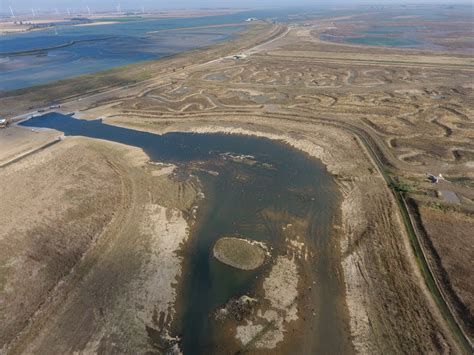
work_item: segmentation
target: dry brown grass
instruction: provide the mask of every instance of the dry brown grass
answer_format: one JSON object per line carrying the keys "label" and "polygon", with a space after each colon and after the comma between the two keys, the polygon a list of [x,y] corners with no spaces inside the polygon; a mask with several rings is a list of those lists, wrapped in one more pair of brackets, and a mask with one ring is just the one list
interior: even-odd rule
{"label": "dry brown grass", "polygon": [[0,335],[0,342],[2,346],[12,340],[22,329],[56,286],[73,268],[112,219],[116,209],[120,203],[122,190],[120,177],[99,150],[93,145],[78,150],[78,140],[69,140],[38,153],[0,171],[1,180],[0,193],[2,197],[2,213],[0,217],[0,254],[1,276],[0,298],[2,306],[2,325]]}
{"label": "dry brown grass", "polygon": [[472,232],[474,229],[474,216],[471,214],[440,209],[437,205],[422,205],[419,210],[424,229],[426,230],[428,238],[428,243],[431,247],[433,263],[437,266],[438,276],[440,280],[445,283],[445,287],[451,292],[449,293],[460,317],[466,324],[467,328],[472,336],[474,333],[474,276],[472,272],[474,265],[474,236]]}

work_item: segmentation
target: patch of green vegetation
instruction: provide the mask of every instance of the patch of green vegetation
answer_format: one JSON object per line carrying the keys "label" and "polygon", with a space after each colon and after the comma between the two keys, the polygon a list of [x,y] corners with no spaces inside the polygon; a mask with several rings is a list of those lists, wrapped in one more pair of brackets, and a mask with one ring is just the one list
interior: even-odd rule
{"label": "patch of green vegetation", "polygon": [[429,208],[436,210],[442,211],[444,212],[449,210],[449,207],[438,202],[430,202],[428,205]]}
{"label": "patch of green vegetation", "polygon": [[135,83],[138,82],[142,81],[147,80],[153,77],[153,74],[151,70],[145,69],[143,70],[142,70],[134,76],[133,80]]}
{"label": "patch of green vegetation", "polygon": [[4,291],[3,290],[6,285],[7,281],[7,277],[9,269],[9,267],[5,265],[0,265],[0,291]]}
{"label": "patch of green vegetation", "polygon": [[391,176],[393,175],[393,171],[390,168],[386,166],[382,166],[381,169],[381,170],[384,175]]}
{"label": "patch of green vegetation", "polygon": [[460,177],[447,177],[447,180],[453,183],[461,185],[468,187],[474,187],[474,179],[467,177],[462,176]]}
{"label": "patch of green vegetation", "polygon": [[469,212],[464,210],[459,206],[451,205],[433,201],[426,204],[427,207],[431,209],[443,212],[458,212],[465,213],[469,214]]}
{"label": "patch of green vegetation", "polygon": [[413,191],[413,186],[404,181],[402,181],[398,179],[391,179],[389,183],[389,187],[396,191],[400,193],[409,193]]}

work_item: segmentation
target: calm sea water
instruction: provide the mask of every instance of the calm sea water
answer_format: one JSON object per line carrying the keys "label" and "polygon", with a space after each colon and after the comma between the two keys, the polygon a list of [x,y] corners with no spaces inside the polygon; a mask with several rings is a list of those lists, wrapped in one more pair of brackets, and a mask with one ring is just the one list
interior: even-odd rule
{"label": "calm sea water", "polygon": [[[367,29],[356,30],[352,33],[336,35],[326,34],[322,34],[320,38],[327,41],[358,44],[376,46],[384,46],[414,48],[437,50],[445,50],[448,49],[436,44],[433,38],[442,36],[444,30],[446,35],[452,35],[453,31],[457,31],[457,29],[451,29],[441,30],[435,26],[443,22],[462,21],[469,22],[473,16],[469,17],[473,9],[466,5],[440,6],[434,5],[428,6],[387,7],[385,10],[379,9],[377,14],[372,15],[366,23],[370,25]],[[374,11],[373,7],[367,7],[366,11]],[[364,17],[359,20],[363,23]]]}
{"label": "calm sea water", "polygon": [[[331,176],[318,161],[284,144],[266,139],[244,136],[213,134],[169,133],[162,136],[109,125],[100,120],[86,121],[54,113],[26,121],[23,125],[27,126],[53,128],[72,136],[77,135],[108,140],[142,148],[153,160],[171,162],[178,165],[179,169],[192,169],[193,164],[218,172],[217,176],[196,172],[201,180],[206,197],[201,207],[197,223],[193,229],[186,254],[183,281],[179,299],[180,309],[174,331],[182,336],[181,346],[185,354],[235,353],[240,350],[235,344],[222,343],[222,329],[213,317],[215,310],[227,302],[230,298],[253,293],[261,276],[269,271],[270,264],[257,271],[239,271],[218,262],[212,257],[212,246],[221,235],[238,234],[253,239],[263,241],[273,248],[273,256],[286,253],[282,226],[294,219],[308,222],[303,236],[308,247],[318,256],[314,259],[297,261],[307,271],[306,280],[311,284],[317,284],[310,299],[306,301],[310,309],[315,309],[316,318],[304,324],[315,328],[313,335],[305,339],[305,344],[297,344],[294,349],[296,354],[311,349],[311,353],[346,353],[350,346],[348,327],[343,313],[344,305],[344,287],[337,275],[338,259],[330,233],[339,194]],[[261,164],[248,165],[222,158],[223,153],[250,155]],[[67,328],[79,325],[66,324]]]}
{"label": "calm sea water", "polygon": [[[202,19],[152,20],[93,26],[68,27],[6,36],[0,39],[0,90],[7,91],[42,84],[83,74],[93,73],[141,61],[157,59],[188,50],[210,45],[230,38],[246,27],[244,25],[221,28],[185,30],[169,32],[152,32],[154,31],[204,25],[221,24],[216,19],[210,18],[206,20]],[[226,23],[224,18],[220,22]],[[32,53],[27,51],[36,51]]]}
{"label": "calm sea water", "polygon": [[[225,15],[192,18],[148,19],[121,22],[116,24],[85,26],[57,26],[53,29],[0,36],[0,91],[7,91],[42,84],[83,74],[93,73],[141,61],[157,59],[184,51],[201,47],[227,40],[246,27],[244,21],[250,17],[280,21],[285,21],[296,14],[307,15],[302,9],[257,10]],[[222,28],[183,30],[189,27],[233,24],[242,23],[242,25]],[[164,32],[159,31],[182,28],[180,31]]]}

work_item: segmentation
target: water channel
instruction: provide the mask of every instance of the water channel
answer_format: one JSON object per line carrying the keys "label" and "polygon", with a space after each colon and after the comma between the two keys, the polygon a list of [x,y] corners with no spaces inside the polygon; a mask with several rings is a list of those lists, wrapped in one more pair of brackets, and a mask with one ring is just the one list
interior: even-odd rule
{"label": "water channel", "polygon": [[[116,142],[142,148],[151,160],[176,164],[183,171],[190,171],[199,177],[205,197],[199,209],[198,221],[192,229],[189,245],[185,253],[184,273],[179,288],[179,316],[175,327],[176,332],[182,336],[181,348],[185,354],[199,354],[222,353],[230,348],[220,342],[222,329],[212,315],[220,307],[233,297],[246,294],[255,295],[258,287],[272,266],[271,262],[254,271],[243,271],[224,265],[212,257],[212,246],[221,235],[239,235],[267,243],[272,249],[272,258],[287,253],[288,236],[284,232],[286,224],[302,225],[304,243],[313,256],[307,260],[298,260],[299,271],[304,274],[305,283],[313,286],[309,292],[305,287],[305,302],[311,304],[301,305],[300,318],[309,319],[304,324],[306,334],[310,330],[311,337],[305,337],[306,344],[295,344],[295,354],[311,349],[311,353],[346,353],[351,347],[344,302],[344,290],[340,275],[337,243],[333,239],[332,229],[339,199],[338,191],[332,177],[319,161],[283,143],[267,139],[248,136],[215,134],[171,133],[160,135],[109,125],[101,120],[80,120],[67,115],[52,113],[23,122],[22,126],[50,128],[64,132],[65,136],[82,136]],[[192,170],[193,165],[201,168]],[[207,171],[217,172],[210,175]]]}

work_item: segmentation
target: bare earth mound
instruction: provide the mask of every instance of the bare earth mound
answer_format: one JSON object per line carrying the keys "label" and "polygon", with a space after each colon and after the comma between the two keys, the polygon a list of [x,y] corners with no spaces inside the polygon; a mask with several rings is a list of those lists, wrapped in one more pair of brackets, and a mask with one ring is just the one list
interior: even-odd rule
{"label": "bare earth mound", "polygon": [[213,255],[221,262],[230,266],[243,270],[253,270],[261,266],[265,260],[265,250],[259,245],[248,240],[234,237],[223,237],[216,242],[213,249]]}

